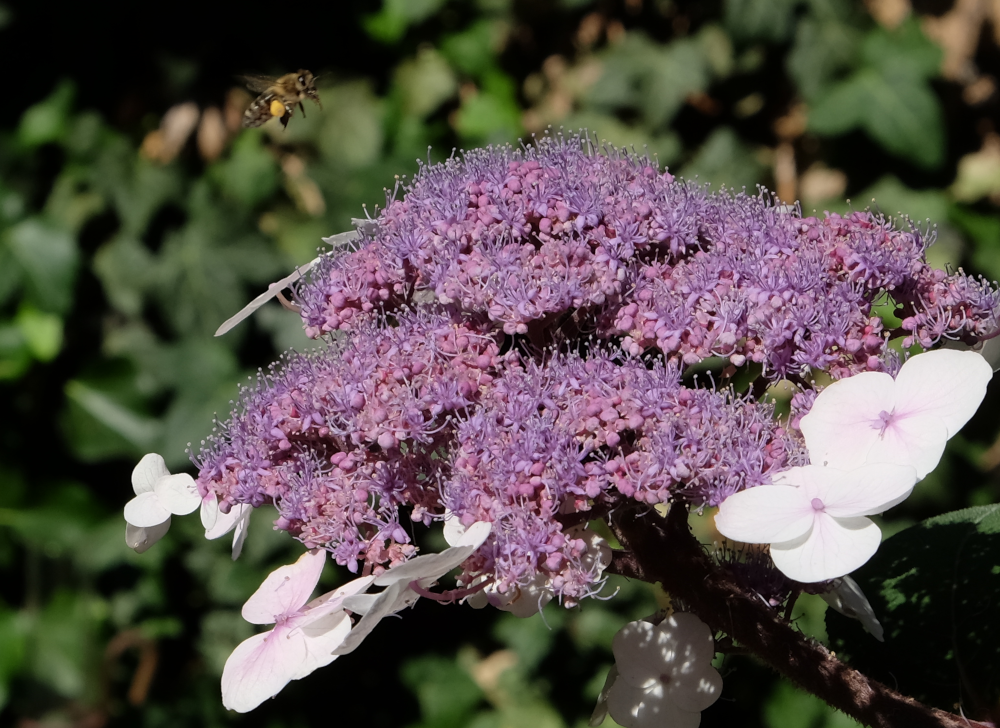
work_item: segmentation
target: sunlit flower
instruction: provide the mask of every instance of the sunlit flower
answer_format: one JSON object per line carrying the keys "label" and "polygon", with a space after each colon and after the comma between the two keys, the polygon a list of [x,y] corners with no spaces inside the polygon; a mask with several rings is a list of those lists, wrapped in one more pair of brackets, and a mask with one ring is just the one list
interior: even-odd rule
{"label": "sunlit flower", "polygon": [[978,352],[941,349],[913,356],[904,363],[895,379],[883,372],[866,372],[835,382],[824,389],[816,398],[809,413],[802,417],[800,426],[813,464],[850,470],[864,463],[896,463],[915,467],[919,479],[925,477],[939,462],[947,441],[959,431],[975,412],[984,398],[987,385],[992,377],[992,368]]}
{"label": "sunlit flower", "polygon": [[844,576],[833,581],[831,590],[819,595],[831,608],[848,617],[860,621],[865,630],[880,642],[884,642],[883,629],[866,597],[858,584],[849,576]]}
{"label": "sunlit flower", "polygon": [[184,473],[172,475],[166,467],[164,460],[159,454],[151,453],[144,456],[133,470],[131,481],[136,496],[125,505],[124,514],[127,523],[126,542],[130,547],[141,553],[158,541],[168,531],[171,515],[186,515],[197,509],[203,503],[195,482],[190,475]]}
{"label": "sunlit flower", "polygon": [[801,582],[818,582],[842,576],[863,565],[876,551],[881,539],[880,529],[866,516],[880,513],[904,500],[910,493],[917,480],[913,467],[879,462],[849,470],[813,465],[793,468],[775,476],[772,484],[759,486],[736,493],[723,502],[716,517],[716,527],[727,538],[748,543],[768,543],[774,564],[789,578]]}
{"label": "sunlit flower", "polygon": [[478,522],[470,526],[453,545],[439,553],[422,555],[387,570],[374,579],[374,585],[386,587],[383,591],[375,595],[360,595],[346,599],[344,606],[351,611],[363,615],[343,644],[336,649],[335,654],[340,655],[351,653],[385,616],[396,613],[416,602],[420,595],[414,586],[421,590],[426,590],[435,584],[437,580],[458,566],[470,556],[484,543],[492,528],[492,524],[488,522]]}
{"label": "sunlit flower", "polygon": [[[715,653],[712,633],[708,626],[692,613],[673,613],[657,625],[644,621],[631,622],[616,634],[613,641],[615,665],[602,692],[607,711],[616,722],[628,728],[662,727],[679,728],[698,728],[702,712],[718,699],[722,685],[721,675],[711,665]],[[603,720],[603,707],[600,700],[589,725],[599,725]]]}
{"label": "sunlit flower", "polygon": [[327,551],[315,550],[303,554],[294,564],[281,567],[270,574],[243,607],[242,614],[247,621],[256,624],[275,624],[274,629],[247,639],[236,648],[227,661],[222,676],[222,693],[224,706],[241,713],[250,711],[280,691],[289,681],[303,678],[337,658],[333,650],[341,645],[351,630],[351,619],[342,606],[345,598],[363,591],[373,582],[372,576],[356,579],[334,591],[309,602],[309,597],[316,586],[328,556]]}

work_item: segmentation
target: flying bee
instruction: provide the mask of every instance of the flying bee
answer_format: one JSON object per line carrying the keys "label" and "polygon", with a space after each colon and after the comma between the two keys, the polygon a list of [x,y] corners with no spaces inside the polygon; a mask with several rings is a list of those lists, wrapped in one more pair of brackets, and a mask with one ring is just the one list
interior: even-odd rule
{"label": "flying bee", "polygon": [[260,93],[243,114],[242,126],[249,128],[260,126],[273,116],[278,116],[284,128],[293,114],[294,107],[297,103],[305,118],[304,108],[302,101],[307,98],[312,100],[322,109],[315,83],[316,78],[309,70],[301,69],[296,72],[277,77],[250,75],[240,77],[251,91]]}

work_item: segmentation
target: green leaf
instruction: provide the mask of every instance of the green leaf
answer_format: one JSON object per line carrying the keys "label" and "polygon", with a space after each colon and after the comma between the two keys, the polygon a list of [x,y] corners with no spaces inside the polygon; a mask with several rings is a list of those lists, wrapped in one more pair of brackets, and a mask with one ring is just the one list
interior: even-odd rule
{"label": "green leaf", "polygon": [[715,186],[724,185],[734,189],[751,188],[760,181],[764,168],[754,157],[751,150],[744,144],[730,127],[720,125],[705,141],[692,160],[681,169],[681,175],[688,179],[698,178],[699,183]]}
{"label": "green leaf", "polygon": [[31,218],[7,230],[3,241],[25,273],[32,301],[42,310],[63,313],[69,309],[73,299],[75,278],[79,261],[79,254],[74,237],[64,229],[38,218]]}
{"label": "green leaf", "polygon": [[805,16],[797,25],[794,44],[786,59],[786,70],[798,87],[799,91],[806,100],[817,98],[839,71],[850,67],[856,59],[861,36],[856,29],[835,19],[823,19]]}
{"label": "green leaf", "polygon": [[483,693],[467,672],[454,660],[438,656],[428,655],[409,660],[401,667],[400,674],[403,682],[416,696],[421,708],[422,720],[420,725],[435,728],[458,728],[466,724],[472,711],[483,698]]}
{"label": "green leaf", "polygon": [[0,711],[9,702],[11,680],[22,670],[22,666],[25,660],[26,646],[25,620],[16,612],[0,605]]}
{"label": "green leaf", "polygon": [[155,419],[149,417],[133,408],[120,394],[121,383],[116,383],[115,388],[99,388],[99,382],[77,379],[66,383],[67,409],[63,417],[63,428],[70,446],[78,457],[85,461],[95,461],[121,455],[133,456],[154,450],[162,434],[162,425]]}
{"label": "green leaf", "polygon": [[900,68],[886,73],[867,67],[833,87],[816,102],[809,114],[809,128],[819,135],[838,135],[857,127],[864,128],[871,137],[888,151],[924,167],[932,168],[940,165],[944,157],[944,129],[940,106],[937,98],[925,80],[919,75]]}
{"label": "green leaf", "polygon": [[409,26],[418,24],[435,14],[444,4],[445,0],[384,0],[383,8],[379,13],[365,17],[361,24],[371,37],[388,45],[396,42],[402,38]]}
{"label": "green leaf", "polygon": [[894,75],[901,71],[924,78],[931,78],[939,75],[943,54],[942,49],[924,35],[917,20],[910,18],[894,30],[887,30],[881,27],[874,28],[865,38],[862,49],[862,57],[865,64],[881,70],[889,75]]}
{"label": "green leaf", "polygon": [[726,0],[724,4],[724,15],[726,27],[734,38],[741,40],[759,40],[775,42],[782,42],[790,36],[794,17],[793,12],[798,0]]}
{"label": "green leaf", "polygon": [[100,673],[100,653],[97,641],[97,630],[104,615],[101,602],[90,593],[74,591],[59,591],[38,615],[32,627],[28,647],[28,654],[32,673],[35,678],[65,697],[79,699],[96,698]]}
{"label": "green leaf", "polygon": [[960,700],[968,717],[982,719],[1000,698],[1000,684],[994,679],[1000,672],[1000,621],[990,618],[1000,601],[1000,504],[951,512],[920,523],[887,539],[870,562],[852,575],[862,587],[885,630],[886,643],[879,643],[863,632],[857,622],[828,611],[827,624],[834,650],[849,657],[849,662],[873,678],[896,686],[903,693],[948,711]]}
{"label": "green leaf", "polygon": [[522,131],[520,118],[521,114],[513,81],[503,73],[498,71],[487,76],[480,90],[464,99],[455,117],[455,129],[463,138],[471,143],[504,143],[514,141]]}
{"label": "green leaf", "polygon": [[15,320],[17,325],[21,332],[28,349],[35,359],[45,362],[50,361],[57,356],[62,347],[63,341],[63,321],[59,316],[42,312],[38,310],[29,304],[23,304],[19,310]]}
{"label": "green leaf", "polygon": [[367,82],[353,82],[335,86],[328,95],[333,97],[332,107],[324,112],[323,127],[318,139],[318,147],[326,163],[333,166],[339,171],[345,168],[352,170],[366,167],[376,162],[383,151],[385,135],[383,121],[383,104]]}
{"label": "green leaf", "polygon": [[73,82],[63,80],[50,96],[28,108],[22,115],[17,132],[18,141],[26,147],[33,148],[47,143],[60,142],[67,133],[74,94]]}
{"label": "green leaf", "polygon": [[964,233],[974,241],[972,260],[974,267],[992,280],[1000,280],[1000,219],[992,215],[982,215],[955,204],[951,211],[950,220],[961,228]]}
{"label": "green leaf", "polygon": [[224,194],[239,203],[248,207],[253,207],[271,196],[279,185],[278,168],[274,157],[263,145],[263,134],[248,130],[238,136],[233,144],[230,156],[215,163],[208,171],[208,176],[218,184]]}
{"label": "green leaf", "polygon": [[473,24],[462,32],[446,36],[441,43],[441,52],[450,64],[463,73],[472,76],[478,76],[494,68],[496,64],[498,55],[502,50],[508,34],[507,23],[489,19],[482,19]]}
{"label": "green leaf", "polygon": [[403,113],[422,118],[433,112],[445,101],[454,96],[458,88],[458,83],[454,73],[443,56],[431,48],[425,48],[418,51],[417,56],[398,65],[393,82],[402,98]]}

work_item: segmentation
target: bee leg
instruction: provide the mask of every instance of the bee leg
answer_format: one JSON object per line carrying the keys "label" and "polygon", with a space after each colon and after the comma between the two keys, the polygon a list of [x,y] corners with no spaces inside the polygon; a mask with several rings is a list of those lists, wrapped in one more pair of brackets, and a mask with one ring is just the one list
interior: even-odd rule
{"label": "bee leg", "polygon": [[279,120],[283,128],[283,129],[287,127],[288,121],[291,117],[291,113],[287,113],[281,116]]}
{"label": "bee leg", "polygon": [[304,119],[306,116],[303,103],[300,100],[299,104],[298,104],[303,116]]}

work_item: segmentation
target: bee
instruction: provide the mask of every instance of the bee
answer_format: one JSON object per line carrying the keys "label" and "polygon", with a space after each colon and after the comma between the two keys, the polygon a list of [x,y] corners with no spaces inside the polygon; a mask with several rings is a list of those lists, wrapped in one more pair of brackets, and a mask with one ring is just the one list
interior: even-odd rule
{"label": "bee", "polygon": [[273,116],[278,116],[284,128],[293,114],[293,108],[297,103],[305,118],[304,108],[302,101],[307,98],[311,99],[322,109],[315,84],[316,78],[309,70],[301,69],[296,72],[277,77],[250,75],[240,77],[251,91],[260,93],[243,114],[242,126],[249,128],[260,126]]}

